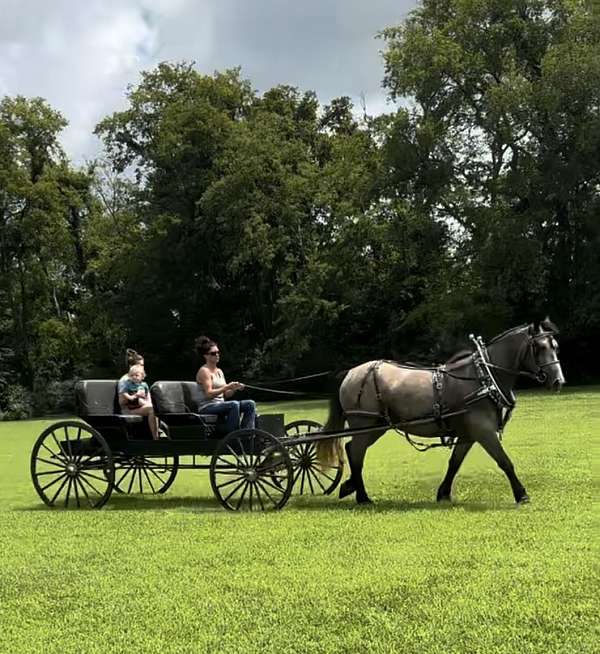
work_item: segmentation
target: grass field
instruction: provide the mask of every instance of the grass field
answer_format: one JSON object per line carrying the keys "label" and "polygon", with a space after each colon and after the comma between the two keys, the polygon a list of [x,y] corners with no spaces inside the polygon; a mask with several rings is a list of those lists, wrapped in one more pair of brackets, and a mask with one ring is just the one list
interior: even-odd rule
{"label": "grass field", "polygon": [[[448,459],[447,451],[415,452],[395,434],[388,433],[368,452],[364,477],[375,507],[356,508],[352,500],[333,497],[294,497],[280,513],[236,514],[224,511],[212,497],[207,472],[181,471],[167,495],[147,498],[116,496],[100,511],[51,510],[35,494],[29,476],[29,456],[33,442],[48,420],[0,424],[0,651],[4,653],[170,652],[390,652],[459,653],[600,652],[598,539],[599,535],[600,388],[570,389],[559,396],[522,392],[513,420],[506,430],[504,443],[533,502],[516,508],[507,480],[478,446],[470,453],[455,483],[453,506],[438,506],[433,500]],[[326,417],[325,403],[264,405],[263,412],[285,411],[286,419]]]}

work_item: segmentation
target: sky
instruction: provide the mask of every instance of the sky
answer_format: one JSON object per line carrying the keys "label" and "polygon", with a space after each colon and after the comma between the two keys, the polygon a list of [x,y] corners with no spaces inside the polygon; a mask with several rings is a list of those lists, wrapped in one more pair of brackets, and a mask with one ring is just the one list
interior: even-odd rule
{"label": "sky", "polygon": [[0,97],[7,95],[42,96],[70,122],[62,137],[63,147],[76,163],[97,156],[100,145],[91,132],[103,116],[125,108],[127,85],[138,83],[140,71],[152,69],[161,61],[192,61],[203,75],[237,66],[260,94],[276,84],[290,84],[302,90],[314,90],[322,104],[342,95],[350,96],[359,107],[363,95],[368,113],[374,115],[390,109],[381,82],[385,71],[380,53],[385,43],[375,35],[384,28],[401,22],[418,0],[6,0],[0,0]]}

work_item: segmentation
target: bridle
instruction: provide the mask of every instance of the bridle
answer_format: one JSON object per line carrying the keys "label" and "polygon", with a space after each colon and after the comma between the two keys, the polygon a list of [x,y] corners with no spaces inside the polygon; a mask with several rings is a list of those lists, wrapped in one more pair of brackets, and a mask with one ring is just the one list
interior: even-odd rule
{"label": "bridle", "polygon": [[472,336],[471,337],[475,342],[477,349],[481,355],[488,359],[485,362],[486,367],[504,372],[516,376],[523,375],[542,383],[546,380],[547,376],[545,368],[555,365],[560,365],[560,361],[557,355],[555,360],[544,363],[538,363],[535,352],[537,342],[545,338],[550,338],[552,343],[552,348],[556,353],[558,350],[558,346],[554,338],[556,332],[547,330],[534,334],[528,334],[527,340],[524,340],[517,355],[517,362],[521,362],[523,359],[524,350],[527,349],[527,355],[532,359],[537,370],[533,371],[528,369],[513,368],[509,368],[492,363],[487,356],[487,351],[480,341]]}

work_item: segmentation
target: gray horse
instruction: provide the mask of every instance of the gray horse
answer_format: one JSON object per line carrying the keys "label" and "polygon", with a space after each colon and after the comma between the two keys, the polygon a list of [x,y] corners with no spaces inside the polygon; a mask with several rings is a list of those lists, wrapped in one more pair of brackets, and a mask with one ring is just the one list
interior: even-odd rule
{"label": "gray horse", "polygon": [[[392,426],[403,432],[422,437],[440,437],[454,443],[447,472],[437,492],[437,501],[450,500],[453,481],[465,457],[474,443],[478,442],[506,474],[517,503],[529,502],[527,492],[515,473],[514,466],[503,448],[499,437],[515,405],[513,391],[518,375],[534,377],[549,389],[559,391],[565,381],[558,356],[558,345],[555,338],[557,328],[547,319],[536,325],[523,325],[504,332],[485,345],[481,340],[473,338],[474,350],[462,352],[452,357],[443,367],[419,368],[388,361],[370,361],[349,370],[342,379],[338,394],[332,398],[330,412],[325,431],[337,432],[343,429],[346,421],[350,430],[360,430],[345,445],[351,476],[340,486],[340,499],[355,492],[357,503],[370,503],[362,477],[363,464],[367,448]],[[340,438],[317,442],[317,456],[322,463],[335,461],[342,456]]]}

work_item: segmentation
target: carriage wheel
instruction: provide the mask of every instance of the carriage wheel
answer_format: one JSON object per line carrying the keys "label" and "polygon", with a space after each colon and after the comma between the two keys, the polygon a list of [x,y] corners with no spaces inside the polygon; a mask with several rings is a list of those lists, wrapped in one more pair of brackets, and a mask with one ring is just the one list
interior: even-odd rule
{"label": "carriage wheel", "polygon": [[49,506],[101,508],[111,496],[114,479],[114,465],[110,449],[102,435],[84,423],[73,421],[61,421],[50,426],[41,433],[32,450],[30,467],[33,484],[39,496]]}
{"label": "carriage wheel", "polygon": [[117,492],[123,494],[161,494],[166,492],[172,484],[177,474],[179,463],[178,455],[149,458],[143,455],[138,455],[129,458],[125,458],[115,461],[115,476],[114,487]]}
{"label": "carriage wheel", "polygon": [[290,497],[293,484],[293,471],[291,461],[287,450],[277,438],[267,432],[256,429],[245,429],[232,432],[219,442],[211,460],[210,469],[210,479],[213,492],[222,505],[229,510],[269,510],[282,508]]}
{"label": "carriage wheel", "polygon": [[[338,465],[324,464],[319,464],[317,460],[316,442],[302,443],[297,445],[289,444],[290,456],[294,470],[294,484],[300,495],[305,493],[316,494],[330,494],[339,484],[343,475],[343,462],[339,462]],[[323,425],[315,421],[309,420],[297,420],[285,426],[286,437],[293,439],[309,435],[312,433],[322,431]]]}

